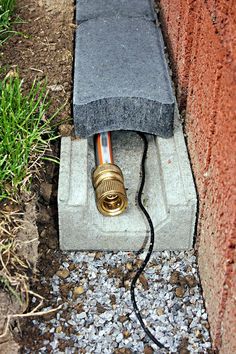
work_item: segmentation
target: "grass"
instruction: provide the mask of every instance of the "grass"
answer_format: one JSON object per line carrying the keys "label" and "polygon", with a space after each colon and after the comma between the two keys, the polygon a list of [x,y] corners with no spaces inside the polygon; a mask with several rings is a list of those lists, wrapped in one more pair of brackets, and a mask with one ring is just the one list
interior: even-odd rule
{"label": "grass", "polygon": [[[28,266],[27,262],[21,257],[18,256],[18,245],[17,243],[19,239],[18,235],[22,227],[22,216],[19,211],[15,211],[7,212],[2,208],[0,210],[0,291],[5,290],[5,291],[9,298],[13,300],[13,303],[16,303],[19,308],[25,309],[27,305],[28,293],[28,279],[26,275],[26,271]],[[0,339],[2,334],[0,333]]]}
{"label": "grass", "polygon": [[15,6],[15,4],[16,0],[0,0],[0,45],[1,45],[11,36],[16,32],[12,30],[12,17]]}
{"label": "grass", "polygon": [[[25,317],[35,315],[43,315],[38,310],[42,303],[43,298],[31,291],[29,287],[31,270],[32,265],[24,254],[19,252],[27,244],[33,242],[37,242],[37,239],[21,240],[21,231],[25,228],[28,221],[24,219],[24,212],[22,205],[27,194],[27,200],[31,200],[34,197],[30,193],[30,189],[32,178],[38,173],[44,159],[56,160],[47,156],[47,152],[50,152],[50,145],[51,141],[57,138],[54,132],[52,121],[57,113],[48,118],[47,113],[50,104],[46,87],[46,81],[41,83],[34,81],[29,91],[23,90],[23,82],[20,78],[17,72],[11,71],[0,83],[0,290],[4,289],[8,295],[21,306],[19,315],[14,313],[7,316],[4,332],[0,333],[0,340],[5,337],[9,328],[10,320],[14,318]],[[31,313],[24,313],[28,307],[30,294],[39,299],[39,303]],[[29,190],[29,194],[24,192]]]}
{"label": "grass", "polygon": [[53,133],[51,122],[55,115],[46,119],[46,114],[49,104],[46,87],[46,83],[40,83],[34,82],[29,92],[24,94],[22,89],[23,81],[19,78],[18,74],[14,73],[4,79],[0,84],[0,202],[6,198],[8,199],[15,198],[21,191],[29,188],[32,177],[39,169],[40,163],[45,156],[45,153],[49,147],[51,140],[56,138]]}
{"label": "grass", "polygon": [[[10,329],[11,320],[35,316],[42,316],[57,311],[61,308],[61,304],[56,308],[44,311],[39,311],[43,304],[44,298],[30,289],[30,275],[29,271],[32,265],[23,258],[25,257],[19,257],[16,250],[23,245],[21,240],[17,237],[22,227],[21,213],[15,212],[5,212],[0,209],[0,289],[4,289],[8,295],[8,299],[12,301],[13,307],[8,308],[8,312],[4,311],[3,317],[1,309],[0,310],[1,318],[2,322],[0,336],[0,342],[6,341],[7,335]],[[36,301],[31,309],[27,312],[30,301],[30,297],[34,297]],[[38,240],[28,240],[27,243]],[[16,306],[18,312],[16,314]]]}
{"label": "grass", "polygon": [[[0,292],[3,288],[13,302],[19,304],[19,314],[9,312],[5,322],[5,327],[0,336],[0,341],[6,336],[10,327],[10,320],[28,316],[43,315],[44,313],[38,311],[44,299],[30,290],[30,278],[32,274],[32,265],[27,256],[27,244],[38,242],[37,238],[28,240],[22,239],[21,233],[26,227],[28,220],[25,216],[24,204],[33,199],[32,192],[27,194],[23,191],[30,191],[33,177],[37,175],[44,159],[57,160],[46,155],[50,152],[50,142],[56,138],[52,122],[58,112],[48,118],[46,113],[50,105],[45,81],[41,83],[34,81],[30,89],[26,92],[22,81],[17,72],[11,71],[0,83]],[[13,30],[13,25],[20,22],[13,17],[16,0],[0,0],[0,47],[13,35],[20,33]],[[27,310],[29,302],[29,296],[34,296],[39,302],[30,313],[22,313]],[[5,70],[0,68],[2,78]],[[52,312],[58,309],[53,309],[48,312]]]}

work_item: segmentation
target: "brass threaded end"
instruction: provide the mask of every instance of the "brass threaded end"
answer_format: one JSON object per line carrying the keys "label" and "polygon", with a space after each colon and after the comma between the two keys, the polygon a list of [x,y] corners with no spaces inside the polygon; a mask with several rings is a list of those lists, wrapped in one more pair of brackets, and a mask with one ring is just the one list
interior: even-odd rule
{"label": "brass threaded end", "polygon": [[105,216],[116,216],[124,212],[127,207],[128,203],[125,189],[124,185],[124,181],[122,172],[119,167],[113,164],[108,163],[97,166],[93,174],[93,185],[95,190],[96,196],[96,202],[99,212]]}

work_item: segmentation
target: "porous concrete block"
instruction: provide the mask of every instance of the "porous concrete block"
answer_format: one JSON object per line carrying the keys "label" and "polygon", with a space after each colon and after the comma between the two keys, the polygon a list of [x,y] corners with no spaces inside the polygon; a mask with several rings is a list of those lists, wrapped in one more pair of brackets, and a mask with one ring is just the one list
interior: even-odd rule
{"label": "porous concrete block", "polygon": [[174,99],[169,75],[164,54],[164,48],[161,31],[153,22],[140,19],[115,18],[111,19],[97,19],[84,22],[78,27],[76,35],[75,63],[73,104],[75,129],[76,135],[83,138],[93,135],[99,132],[110,130],[132,130],[141,131],[167,138],[173,135]]}
{"label": "porous concrete block", "polygon": [[76,19],[77,23],[81,23],[81,22],[96,18],[123,17],[130,17],[137,18],[141,17],[147,20],[155,21],[156,17],[154,10],[154,5],[152,0],[89,0],[77,0],[76,11]]}
{"label": "porous concrete block", "polygon": [[[142,141],[136,132],[119,131],[113,133],[112,137],[115,163],[121,167],[124,175],[129,205],[125,213],[115,217],[103,217],[96,208],[94,191],[91,178],[92,172],[95,165],[93,143],[93,138],[71,140],[70,137],[62,138],[58,201],[59,217],[60,245],[62,250],[139,250],[145,242],[149,233],[147,223],[136,202],[136,194],[139,187],[140,177],[140,166],[143,149]],[[149,147],[146,165],[146,181],[143,199],[145,205],[152,218],[155,229],[155,250],[169,249],[174,250],[187,249],[192,247],[196,214],[196,195],[187,152],[181,127],[177,121],[174,136],[168,140],[148,135]]]}

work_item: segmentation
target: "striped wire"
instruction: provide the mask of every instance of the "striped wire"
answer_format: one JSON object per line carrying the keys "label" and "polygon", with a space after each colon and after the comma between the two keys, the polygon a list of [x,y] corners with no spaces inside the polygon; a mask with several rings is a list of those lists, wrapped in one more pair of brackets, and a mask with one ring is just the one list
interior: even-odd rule
{"label": "striped wire", "polygon": [[113,163],[112,145],[111,142],[111,133],[109,132],[105,132],[97,134],[96,139],[96,153],[97,165],[101,165],[105,163]]}

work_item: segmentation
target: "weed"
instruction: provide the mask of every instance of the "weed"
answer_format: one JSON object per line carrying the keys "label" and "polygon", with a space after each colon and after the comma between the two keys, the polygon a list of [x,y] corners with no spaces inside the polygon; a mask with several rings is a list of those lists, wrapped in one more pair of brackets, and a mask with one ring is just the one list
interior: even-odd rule
{"label": "weed", "polygon": [[0,0],[0,45],[1,45],[12,35],[16,33],[16,32],[12,30],[11,25],[12,27],[12,19],[13,11],[15,7],[15,4],[16,0]]}
{"label": "weed", "polygon": [[23,268],[28,267],[25,261],[17,256],[17,236],[20,231],[22,223],[21,214],[18,212],[6,212],[1,209],[0,212],[0,289],[3,288],[18,301],[19,304],[21,304],[24,298],[22,289],[25,289],[26,287],[27,278],[22,271]]}
{"label": "weed", "polygon": [[55,139],[51,124],[54,115],[48,119],[46,117],[46,111],[49,105],[48,97],[46,87],[46,82],[42,83],[33,82],[30,92],[24,94],[22,88],[23,81],[19,77],[18,73],[14,73],[4,79],[0,84],[0,202],[5,198],[14,198],[20,191],[25,190],[29,187],[33,174],[38,171],[41,161],[49,147],[51,140]]}
{"label": "weed", "polygon": [[12,14],[15,6],[16,0],[0,0],[0,14],[4,13],[8,11],[10,15]]}

